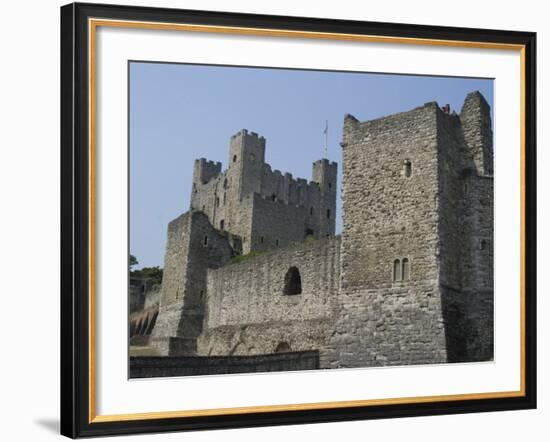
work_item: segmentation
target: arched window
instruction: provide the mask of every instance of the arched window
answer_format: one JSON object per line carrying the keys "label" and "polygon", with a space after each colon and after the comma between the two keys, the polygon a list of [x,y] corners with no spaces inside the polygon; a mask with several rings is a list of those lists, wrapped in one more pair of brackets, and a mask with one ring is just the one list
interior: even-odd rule
{"label": "arched window", "polygon": [[290,345],[286,342],[280,342],[275,349],[275,353],[284,353],[292,351]]}
{"label": "arched window", "polygon": [[404,258],[402,261],[402,280],[404,280],[405,281],[410,279],[410,267],[408,258]]}
{"label": "arched window", "polygon": [[400,281],[401,279],[401,264],[399,259],[396,259],[393,264],[393,281]]}
{"label": "arched window", "polygon": [[406,177],[410,177],[412,174],[412,164],[409,160],[405,160],[403,163],[403,168],[404,174]]}
{"label": "arched window", "polygon": [[293,266],[294,267],[290,267],[285,276],[284,285],[284,292],[283,290],[284,295],[296,295],[302,293],[301,281],[301,277],[298,268]]}

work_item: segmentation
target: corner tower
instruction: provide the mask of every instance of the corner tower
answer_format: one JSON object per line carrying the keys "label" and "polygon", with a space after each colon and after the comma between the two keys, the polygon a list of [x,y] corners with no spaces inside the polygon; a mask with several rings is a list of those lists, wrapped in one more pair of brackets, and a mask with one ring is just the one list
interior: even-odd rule
{"label": "corner tower", "polygon": [[337,175],[337,163],[328,161],[326,158],[313,162],[312,175],[312,181],[318,184],[320,190],[319,207],[316,215],[319,228],[319,237],[331,236],[335,235],[336,203]]}
{"label": "corner tower", "polygon": [[260,193],[263,166],[265,161],[265,151],[266,141],[264,137],[254,132],[248,132],[245,128],[231,137],[230,144],[227,176],[236,193],[236,197],[240,200],[247,195],[253,193]]}

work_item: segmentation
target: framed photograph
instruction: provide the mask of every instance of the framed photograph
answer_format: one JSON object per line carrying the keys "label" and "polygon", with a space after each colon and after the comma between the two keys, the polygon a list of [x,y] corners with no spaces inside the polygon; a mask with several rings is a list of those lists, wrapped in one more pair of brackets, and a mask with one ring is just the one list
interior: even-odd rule
{"label": "framed photograph", "polygon": [[106,5],[72,4],[61,7],[61,272],[61,434],[72,437],[274,425],[536,408],[536,246],[535,33]]}

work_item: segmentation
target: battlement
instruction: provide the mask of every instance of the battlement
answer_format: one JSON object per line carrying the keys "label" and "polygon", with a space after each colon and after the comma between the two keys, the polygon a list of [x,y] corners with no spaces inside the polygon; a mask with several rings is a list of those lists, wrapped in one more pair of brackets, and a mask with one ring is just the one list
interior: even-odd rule
{"label": "battlement", "polygon": [[231,136],[231,139],[234,139],[238,137],[242,137],[246,136],[260,140],[266,141],[265,140],[265,138],[257,133],[253,131],[250,131],[250,132],[246,129],[241,129],[241,130]]}
{"label": "battlement", "polygon": [[[255,132],[243,129],[230,137],[228,168],[222,172],[221,163],[207,160],[203,158],[196,160],[191,199],[191,209],[203,212],[216,229],[242,237],[243,252],[279,247],[291,241],[302,241],[308,235],[319,237],[334,235],[336,214],[337,164],[324,158],[313,162],[311,181],[301,178],[294,178],[291,173],[272,168],[265,161],[266,139]],[[292,224],[291,232],[283,232]]]}
{"label": "battlement", "polygon": [[221,173],[222,166],[221,162],[217,162],[206,160],[204,157],[199,159],[195,160],[194,168],[193,181],[196,184],[205,184],[213,178],[217,176]]}

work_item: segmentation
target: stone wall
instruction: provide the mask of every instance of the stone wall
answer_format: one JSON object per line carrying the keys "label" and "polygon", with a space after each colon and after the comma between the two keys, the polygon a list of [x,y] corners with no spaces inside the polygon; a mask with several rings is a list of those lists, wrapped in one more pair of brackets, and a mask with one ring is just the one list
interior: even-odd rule
{"label": "stone wall", "polygon": [[345,117],[343,149],[344,153],[343,195],[342,280],[335,331],[325,352],[321,350],[321,366],[344,367],[487,360],[492,358],[493,323],[492,314],[492,239],[493,219],[492,178],[478,174],[480,161],[488,168],[491,139],[487,130],[487,110],[475,94],[469,94],[462,112],[469,117],[464,129],[459,115],[444,112],[433,102],[410,111],[363,123],[350,116]]}
{"label": "stone wall", "polygon": [[[255,256],[243,262],[227,265],[220,269],[208,271],[207,310],[203,335],[199,341],[199,354],[250,354],[274,351],[279,342],[287,342],[293,350],[315,349],[324,346],[325,335],[332,325],[338,293],[340,264],[339,260],[340,238],[334,237],[294,244],[282,249]],[[284,295],[285,276],[292,266],[299,270],[301,282],[301,294]],[[237,344],[243,344],[239,349]]]}
{"label": "stone wall", "polygon": [[440,111],[435,103],[427,103],[422,107],[376,120],[361,123],[351,116],[345,118],[343,149],[344,156],[343,189],[342,278],[338,319],[329,347],[321,362],[332,367],[367,366],[443,362],[447,359],[441,299],[439,288],[438,185],[438,148],[437,115]]}
{"label": "stone wall", "polygon": [[[300,231],[299,238],[295,235],[280,235],[279,246],[287,245],[286,236],[290,236],[292,241],[303,239],[307,231],[318,237],[335,234],[337,174],[337,164],[326,159],[313,162],[312,173],[312,181],[308,183],[305,179],[294,179],[290,173],[283,173],[278,170],[272,170],[270,165],[265,162],[266,139],[253,132],[242,130],[231,137],[230,144],[228,169],[221,173],[221,164],[199,159],[195,161],[191,201],[191,208],[205,213],[212,224],[216,229],[229,232],[242,238],[243,254],[255,250],[253,246],[258,246],[260,251],[270,248],[259,240],[266,233],[257,235],[252,225],[252,218],[263,212],[251,213],[252,203],[249,199],[257,200],[256,195],[266,202],[261,207],[272,214],[283,209],[285,221],[291,225],[300,224],[295,228]],[[273,225],[269,225],[268,219],[265,215],[262,224],[262,231],[280,230],[278,220],[274,218]],[[270,246],[277,247],[274,240]]]}
{"label": "stone wall", "polygon": [[241,373],[285,371],[294,370],[310,370],[319,368],[319,353],[314,351],[299,352],[249,356],[213,357],[131,357],[129,362],[130,370],[130,378],[141,378],[175,376],[203,375]]}
{"label": "stone wall", "polygon": [[[353,367],[489,360],[493,358],[493,207],[492,136],[489,107],[479,93],[469,94],[460,115],[439,108],[438,103],[428,103],[413,110],[362,123],[349,114],[344,119],[343,160],[343,237],[334,237],[336,164],[323,160],[313,163],[313,183],[293,179],[291,175],[273,171],[265,162],[265,138],[243,130],[231,138],[229,167],[223,174],[219,163],[200,162],[196,164],[191,211],[170,223],[160,311],[153,337],[161,354],[210,355],[249,355],[288,351],[318,350],[320,368]],[[289,286],[296,287],[296,272],[300,274],[300,292],[285,295]],[[309,230],[314,231],[316,240],[304,240]],[[250,255],[233,260],[240,252]]]}
{"label": "stone wall", "polygon": [[193,353],[196,338],[202,330],[204,311],[204,301],[206,290],[206,273],[208,268],[217,268],[230,260],[234,253],[227,236],[213,228],[205,214],[191,210],[169,223],[162,287],[161,302],[157,322],[153,332],[151,341],[162,354]]}

